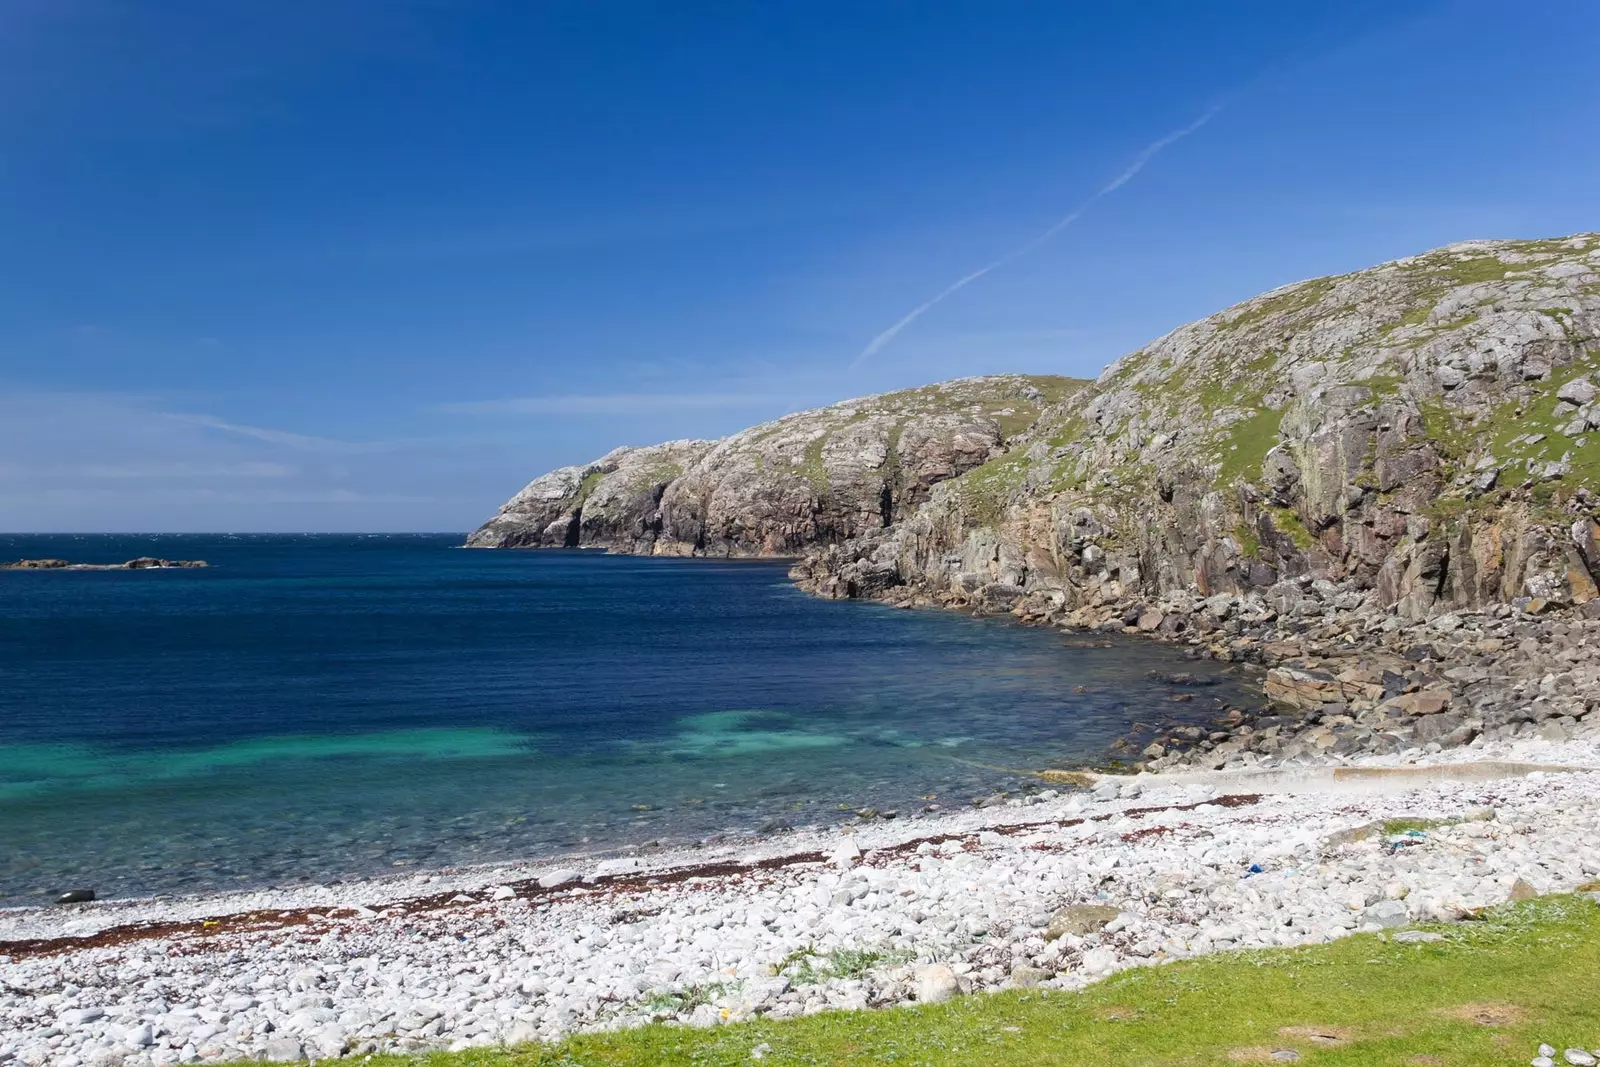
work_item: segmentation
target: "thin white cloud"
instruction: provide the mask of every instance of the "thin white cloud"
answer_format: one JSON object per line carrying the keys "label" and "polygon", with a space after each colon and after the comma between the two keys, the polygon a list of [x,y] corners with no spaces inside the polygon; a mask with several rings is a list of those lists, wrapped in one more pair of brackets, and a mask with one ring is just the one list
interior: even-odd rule
{"label": "thin white cloud", "polygon": [[118,482],[141,480],[258,479],[287,479],[298,473],[294,468],[274,462],[201,463],[178,461],[142,461],[92,462],[77,464],[42,463],[28,464],[0,459],[0,481],[55,479],[87,479],[95,481]]}
{"label": "thin white cloud", "polygon": [[274,462],[244,462],[229,464],[200,464],[184,462],[155,462],[151,463],[107,463],[89,464],[64,472],[92,478],[108,480],[226,478],[280,479],[290,477],[296,472],[293,468]]}
{"label": "thin white cloud", "polygon": [[161,412],[160,417],[167,420],[217,431],[297,451],[334,455],[354,455],[389,452],[430,443],[427,438],[394,439],[359,442],[347,441],[231,422],[211,415],[191,413]]}
{"label": "thin white cloud", "polygon": [[634,394],[537,396],[444,404],[441,410],[454,414],[603,415],[621,415],[752,407],[773,402],[776,398],[770,395],[730,393],[726,394],[707,393],[703,394]]}
{"label": "thin white cloud", "polygon": [[215,415],[172,413],[161,397],[10,390],[0,381],[0,530],[160,530],[409,529],[467,527],[491,511],[500,489],[477,484],[484,453],[443,437],[437,443],[397,442],[355,443],[231,422]]}
{"label": "thin white cloud", "polygon": [[0,502],[13,502],[22,506],[36,504],[39,500],[120,503],[144,502],[236,504],[301,505],[426,504],[440,499],[434,496],[396,493],[370,493],[347,489],[268,490],[213,488],[209,487],[141,489],[136,492],[128,489],[94,486],[50,486],[25,494],[0,494]]}
{"label": "thin white cloud", "polygon": [[210,415],[185,413],[162,413],[165,418],[180,422],[250,438],[267,443],[304,451],[341,451],[362,447],[331,439],[233,423]]}
{"label": "thin white cloud", "polygon": [[1220,111],[1221,106],[1216,104],[1191,123],[1160,138],[1148,145],[1115,177],[1097,190],[1068,214],[1014,250],[962,277],[908,313],[888,328],[876,335],[851,363],[850,369],[855,369],[890,342],[898,334],[930,309],[979,278],[1029,253],[1075,222],[1095,203],[1123,186],[1141,171],[1160,151],[1204,126]]}

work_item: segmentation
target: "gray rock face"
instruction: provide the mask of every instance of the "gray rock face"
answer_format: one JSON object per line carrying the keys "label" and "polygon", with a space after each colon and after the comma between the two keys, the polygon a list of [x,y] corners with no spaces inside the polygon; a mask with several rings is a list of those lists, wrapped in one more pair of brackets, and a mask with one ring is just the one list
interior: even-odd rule
{"label": "gray rock face", "polygon": [[474,547],[571,547],[598,544],[621,549],[653,542],[660,530],[660,502],[665,489],[712,448],[712,441],[677,441],[653,446],[618,448],[590,464],[560,468],[535,479],[503,506],[496,516],[472,534],[467,543]]}
{"label": "gray rock face", "polygon": [[621,553],[726,557],[797,555],[816,546],[841,542],[904,518],[927,500],[934,485],[984,465],[1029,429],[1040,411],[1064,399],[1084,383],[1062,377],[1008,375],[958,380],[918,389],[869,397],[780,418],[716,442],[682,441],[642,448],[620,448],[586,466],[560,468],[533,481],[467,540],[472,547],[598,547]]}
{"label": "gray rock face", "polygon": [[[1583,604],[1600,599],[1600,236],[1583,235],[1547,241],[1472,241],[1354,273],[1288,285],[1176,330],[1113,364],[1093,384],[1017,376],[970,379],[838,404],[766,423],[723,440],[620,449],[591,464],[554,471],[530,484],[468,540],[474,547],[593,546],[620,552],[714,557],[806,555],[792,572],[805,587],[831,597],[926,597],[993,610],[1078,614],[1092,625],[1176,591],[1192,590],[1219,603],[1256,593],[1286,617],[1316,617],[1323,602],[1389,610],[1412,621],[1494,603]],[[1146,610],[1124,621],[1162,634],[1178,622]],[[1307,584],[1334,589],[1334,599],[1306,596]]]}
{"label": "gray rock face", "polygon": [[1595,598],[1600,564],[1600,408],[1593,383],[1600,368],[1600,234],[1551,240],[1468,242],[1354,273],[1288,285],[1181,328],[1112,364],[1095,383],[1044,413],[1027,441],[930,491],[928,502],[901,523],[815,552],[794,570],[801,583],[830,597],[916,594],[1003,610],[1027,601],[1056,609],[1105,608],[1188,588],[1207,596],[1275,590],[1291,579],[1335,583],[1356,598],[1411,619],[1523,597],[1579,605]]}

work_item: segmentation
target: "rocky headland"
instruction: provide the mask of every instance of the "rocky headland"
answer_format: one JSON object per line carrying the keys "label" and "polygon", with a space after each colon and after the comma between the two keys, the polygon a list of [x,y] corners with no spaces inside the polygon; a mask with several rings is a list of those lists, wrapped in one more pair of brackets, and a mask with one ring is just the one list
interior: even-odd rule
{"label": "rocky headland", "polygon": [[917,389],[861,398],[780,418],[717,441],[680,441],[651,446],[619,448],[587,465],[560,468],[532,481],[466,541],[471,548],[588,547],[629,554],[726,557],[788,557],[884,528],[912,516],[937,484],[982,466],[1023,440],[1039,414],[1087,383],[1062,377],[1003,375],[957,380]]}
{"label": "rocky headland", "polygon": [[793,415],[722,440],[619,450],[590,467],[561,469],[532,483],[468,541],[475,545],[593,545],[616,551],[719,555],[800,554],[791,575],[818,595],[996,612],[1075,629],[1144,633],[1190,646],[1191,654],[1256,666],[1278,713],[1132,738],[1122,755],[1157,769],[1191,762],[1213,767],[1471,744],[1477,738],[1590,733],[1585,717],[1600,699],[1600,295],[1600,235],[1545,240],[1465,242],[1357,272],[1287,285],[1174,331],[1112,364],[1095,382],[1013,377],[969,379]]}
{"label": "rocky headland", "polygon": [[796,573],[808,587],[831,596],[900,596],[919,592],[1002,609],[1021,599],[1078,623],[1097,624],[1137,602],[1180,591],[1300,600],[1308,578],[1325,599],[1409,621],[1500,604],[1581,605],[1596,597],[1600,496],[1600,236],[1582,235],[1557,240],[1468,242],[1354,273],[1288,285],[1178,329],[1114,363],[1092,384],[1040,415],[1028,443],[939,486],[909,520],[814,553]]}

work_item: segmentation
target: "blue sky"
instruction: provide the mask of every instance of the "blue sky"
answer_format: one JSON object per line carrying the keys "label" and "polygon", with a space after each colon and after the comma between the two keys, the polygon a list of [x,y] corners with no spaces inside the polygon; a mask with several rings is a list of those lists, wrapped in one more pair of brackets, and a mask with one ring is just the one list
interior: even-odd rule
{"label": "blue sky", "polygon": [[[1476,237],[1539,236],[1600,229],[1599,6],[1587,0],[1344,3],[788,3],[760,4],[0,0],[0,530],[454,530],[472,527],[533,475],[629,443],[721,435],[788,411],[954,376],[1011,370],[1085,375],[1170,328],[1277,285]],[[872,348],[874,340],[955,282],[1003,260]],[[1034,239],[1081,207],[1081,216],[1040,243]]]}

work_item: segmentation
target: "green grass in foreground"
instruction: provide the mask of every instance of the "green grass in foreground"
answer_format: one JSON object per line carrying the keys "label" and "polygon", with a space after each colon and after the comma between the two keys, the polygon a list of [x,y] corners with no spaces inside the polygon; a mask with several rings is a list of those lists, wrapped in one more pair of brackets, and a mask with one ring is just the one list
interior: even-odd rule
{"label": "green grass in foreground", "polygon": [[1593,993],[1600,968],[1600,908],[1586,898],[1559,896],[1496,909],[1477,922],[1435,927],[1447,940],[1407,945],[1364,935],[1305,949],[1236,952],[1123,973],[1078,993],[1025,990],[958,999],[943,1005],[854,1013],[832,1013],[783,1022],[762,1021],[703,1030],[663,1026],[573,1038],[557,1046],[492,1049],[417,1057],[374,1057],[366,1062],[387,1067],[563,1067],[567,1065],[750,1065],[755,1046],[770,1045],[764,1064],[1047,1065],[1216,1065],[1272,1061],[1273,1050],[1296,1049],[1303,1064],[1331,1067],[1384,1064],[1450,1067],[1527,1063],[1542,1040],[1561,1048],[1600,1045],[1600,998]]}

